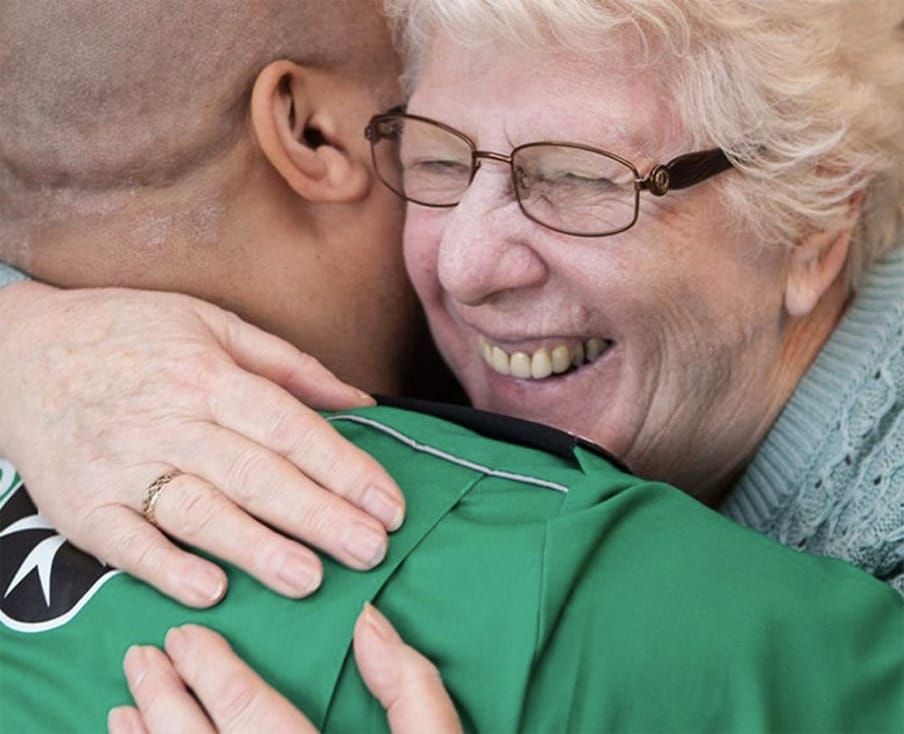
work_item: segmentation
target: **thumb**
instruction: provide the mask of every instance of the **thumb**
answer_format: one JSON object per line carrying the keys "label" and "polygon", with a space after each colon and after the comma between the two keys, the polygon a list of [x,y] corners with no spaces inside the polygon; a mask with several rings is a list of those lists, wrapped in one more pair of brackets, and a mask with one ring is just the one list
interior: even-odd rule
{"label": "thumb", "polygon": [[404,642],[385,617],[370,604],[366,604],[356,623],[354,638],[354,650],[358,668],[367,687],[386,710],[392,734],[418,734],[427,730],[438,734],[460,734],[462,728],[453,703],[442,682],[439,672],[429,660]]}

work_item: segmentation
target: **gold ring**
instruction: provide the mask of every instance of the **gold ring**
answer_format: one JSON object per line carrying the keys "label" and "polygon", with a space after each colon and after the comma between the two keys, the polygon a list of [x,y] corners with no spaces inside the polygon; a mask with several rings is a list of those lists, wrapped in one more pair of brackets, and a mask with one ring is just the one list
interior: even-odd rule
{"label": "gold ring", "polygon": [[148,485],[142,504],[142,513],[148,522],[157,527],[157,523],[155,513],[156,506],[159,496],[162,491],[173,479],[182,474],[180,470],[172,470],[161,475]]}

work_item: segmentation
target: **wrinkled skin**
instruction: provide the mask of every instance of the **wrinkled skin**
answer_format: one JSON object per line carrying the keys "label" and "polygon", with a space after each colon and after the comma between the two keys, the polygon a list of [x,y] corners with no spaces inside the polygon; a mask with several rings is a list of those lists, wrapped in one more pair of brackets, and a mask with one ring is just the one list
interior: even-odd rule
{"label": "wrinkled skin", "polygon": [[[600,238],[580,238],[561,234],[528,220],[515,203],[508,166],[485,161],[458,206],[439,210],[409,203],[405,234],[406,267],[424,306],[436,343],[475,406],[553,425],[591,438],[625,460],[638,473],[671,482],[705,500],[714,503],[748,461],[833,325],[831,318],[801,328],[785,312],[789,255],[785,248],[764,246],[737,225],[718,197],[720,180],[741,174],[732,171],[660,198],[642,192],[638,223],[621,234]],[[603,147],[633,161],[642,176],[656,164],[691,151],[683,126],[668,113],[668,91],[654,69],[637,71],[618,61],[632,56],[630,47],[615,47],[596,62],[564,52],[551,58],[526,49],[463,48],[442,36],[433,43],[407,111],[446,123],[469,136],[479,149],[507,153],[515,146],[537,141],[563,140]],[[598,360],[573,372],[540,380],[519,379],[496,372],[482,359],[482,339],[510,354],[573,344],[598,337],[613,344]]]}
{"label": "wrinkled skin", "polygon": [[[146,487],[155,477],[177,465],[183,472],[160,497],[156,509],[158,523],[177,539],[203,547],[239,565],[285,595],[304,596],[318,587],[323,570],[316,554],[286,537],[302,537],[355,568],[371,566],[385,550],[385,526],[356,507],[399,490],[374,459],[344,441],[302,401],[327,409],[370,403],[366,395],[340,382],[311,357],[225,311],[186,296],[107,290],[62,291],[27,283],[8,288],[0,302],[0,317],[6,325],[2,348],[39,360],[6,361],[0,392],[0,403],[9,407],[0,426],[0,446],[6,455],[24,458],[17,464],[44,515],[74,543],[100,556],[106,563],[128,570],[189,605],[208,606],[225,593],[225,575],[216,565],[177,548],[138,514]],[[239,510],[238,504],[287,535],[275,532]],[[390,528],[399,523],[398,510],[390,509]],[[28,302],[25,309],[13,307],[20,296]],[[154,324],[153,338],[146,337],[147,324]]]}

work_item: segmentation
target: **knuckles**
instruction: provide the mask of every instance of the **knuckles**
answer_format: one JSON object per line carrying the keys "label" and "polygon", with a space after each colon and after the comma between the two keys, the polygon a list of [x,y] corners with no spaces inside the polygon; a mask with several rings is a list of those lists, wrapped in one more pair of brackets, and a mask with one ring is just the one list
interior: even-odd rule
{"label": "knuckles", "polygon": [[283,455],[304,453],[313,446],[317,446],[322,440],[323,425],[317,416],[307,413],[298,406],[293,405],[291,409],[283,409],[271,418],[266,429],[265,440],[268,445]]}
{"label": "knuckles", "polygon": [[250,446],[235,452],[224,476],[224,489],[235,502],[245,508],[253,507],[259,504],[264,499],[261,495],[259,488],[260,484],[260,477],[267,476],[266,472],[268,464],[267,457],[261,449],[256,446]]}
{"label": "knuckles", "polygon": [[[226,640],[210,630],[198,625],[185,625],[180,629],[182,641],[177,653],[173,655],[177,668],[184,679],[196,692],[203,691],[200,697],[201,702],[212,715],[221,730],[247,731],[252,723],[253,714],[261,686],[259,679],[235,655]],[[218,661],[216,674],[211,677],[209,663],[212,659]],[[209,682],[207,686],[201,684],[205,677]]]}
{"label": "knuckles", "polygon": [[438,668],[431,661],[409,646],[404,645],[402,684],[406,690],[410,690],[412,693],[442,685],[442,679]]}
{"label": "knuckles", "polygon": [[253,723],[258,694],[259,682],[246,670],[237,670],[228,672],[219,687],[219,691],[213,693],[212,700],[208,704],[208,708],[211,712],[215,712],[214,717],[222,730],[229,731],[241,731],[248,730]]}
{"label": "knuckles", "polygon": [[178,384],[209,398],[230,390],[230,376],[237,368],[225,355],[217,344],[214,348],[195,351],[187,355],[179,363],[170,365],[173,381]]}
{"label": "knuckles", "polygon": [[[205,485],[188,487],[177,479],[172,483],[177,484],[158,501],[157,515],[163,524],[171,528],[171,532],[181,539],[192,541],[204,537],[222,513],[226,500],[219,492]],[[161,510],[166,510],[165,500],[170,499],[171,508],[164,516]]]}
{"label": "knuckles", "polygon": [[318,375],[325,370],[321,362],[313,356],[305,352],[299,352],[297,358],[297,371],[302,376],[309,375],[311,376]]}

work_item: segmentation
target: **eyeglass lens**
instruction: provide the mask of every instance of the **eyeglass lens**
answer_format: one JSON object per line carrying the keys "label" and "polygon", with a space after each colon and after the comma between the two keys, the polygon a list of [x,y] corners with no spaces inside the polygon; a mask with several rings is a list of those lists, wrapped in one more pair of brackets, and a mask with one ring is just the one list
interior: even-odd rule
{"label": "eyeglass lens", "polygon": [[628,227],[634,221],[636,204],[636,184],[633,170],[619,161],[597,152],[575,147],[549,144],[534,144],[516,150],[513,157],[514,176],[522,208],[528,216],[550,227],[576,234],[609,233]]}
{"label": "eyeglass lens", "polygon": [[[512,158],[512,176],[517,197],[524,213],[541,224],[571,234],[600,235],[619,231],[631,225],[636,217],[637,193],[634,169],[624,163],[603,153],[567,145],[536,143],[515,149]],[[461,200],[473,177],[473,149],[467,139],[431,122],[399,116],[384,118],[376,123],[375,134],[372,138],[375,165],[379,176],[397,194],[413,202],[436,207],[454,206]]]}

